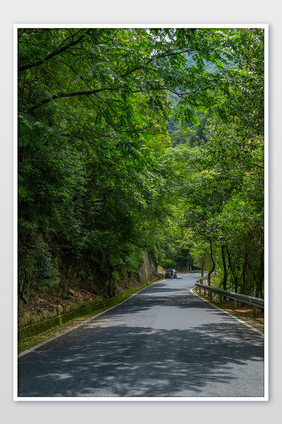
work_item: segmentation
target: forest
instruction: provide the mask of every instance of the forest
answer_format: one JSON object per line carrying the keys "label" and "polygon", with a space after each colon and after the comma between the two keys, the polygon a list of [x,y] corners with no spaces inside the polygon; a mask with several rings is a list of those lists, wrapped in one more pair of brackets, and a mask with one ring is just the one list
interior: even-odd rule
{"label": "forest", "polygon": [[18,297],[26,302],[34,289],[64,297],[70,288],[83,288],[108,297],[115,296],[117,285],[137,274],[141,264],[142,252],[147,252],[156,265],[163,268],[174,267],[183,272],[197,266],[210,283],[227,290],[263,297],[264,291],[264,29],[258,28],[70,28],[18,28]]}

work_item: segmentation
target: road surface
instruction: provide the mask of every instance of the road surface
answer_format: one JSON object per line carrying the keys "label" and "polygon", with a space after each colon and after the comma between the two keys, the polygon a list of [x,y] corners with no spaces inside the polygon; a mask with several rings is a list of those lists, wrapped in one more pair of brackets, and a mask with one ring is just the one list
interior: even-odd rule
{"label": "road surface", "polygon": [[18,361],[18,397],[96,397],[264,397],[264,358],[263,337],[255,331],[199,298],[190,291],[199,275],[192,273],[179,275],[177,279],[160,282],[150,286],[133,296],[129,300],[51,341],[20,357]]}

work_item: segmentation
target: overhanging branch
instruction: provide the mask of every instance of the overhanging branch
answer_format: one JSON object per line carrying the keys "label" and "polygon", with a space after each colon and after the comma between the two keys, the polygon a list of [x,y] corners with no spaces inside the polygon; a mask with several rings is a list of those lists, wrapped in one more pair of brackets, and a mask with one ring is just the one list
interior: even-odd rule
{"label": "overhanging branch", "polygon": [[51,53],[41,60],[39,60],[31,64],[20,66],[18,67],[19,72],[24,71],[28,69],[42,65],[45,62],[60,54],[70,48],[76,45],[82,41],[85,37],[85,35],[90,33],[91,29],[90,29],[86,31],[86,33],[82,35],[77,39],[71,41],[63,47],[60,48]]}

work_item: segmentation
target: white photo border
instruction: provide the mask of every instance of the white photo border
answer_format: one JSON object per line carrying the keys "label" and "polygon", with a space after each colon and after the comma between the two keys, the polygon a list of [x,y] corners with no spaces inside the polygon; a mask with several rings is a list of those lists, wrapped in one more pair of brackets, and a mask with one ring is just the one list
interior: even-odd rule
{"label": "white photo border", "polygon": [[[224,23],[189,23],[142,23],[131,24],[125,23],[95,23],[91,24],[81,23],[22,23],[13,25],[13,401],[39,402],[46,401],[59,402],[63,401],[72,402],[90,401],[107,402],[181,402],[193,401],[194,402],[212,402],[216,401],[225,402],[242,402],[254,402],[269,401],[269,199],[269,79],[269,24],[264,23],[260,24],[256,23],[238,23],[234,24]],[[264,68],[265,73],[264,76],[264,133],[265,137],[264,144],[265,149],[264,154],[265,175],[264,178],[264,199],[265,213],[264,217],[265,229],[265,252],[264,256],[265,266],[265,281],[264,298],[265,302],[264,335],[264,396],[260,397],[141,397],[28,397],[19,397],[18,394],[18,328],[17,324],[18,320],[18,271],[17,267],[18,261],[18,231],[17,220],[18,216],[17,187],[18,182],[17,175],[18,170],[17,155],[18,136],[17,125],[17,120],[18,58],[17,32],[19,28],[259,28],[264,29],[264,59],[265,63]]]}

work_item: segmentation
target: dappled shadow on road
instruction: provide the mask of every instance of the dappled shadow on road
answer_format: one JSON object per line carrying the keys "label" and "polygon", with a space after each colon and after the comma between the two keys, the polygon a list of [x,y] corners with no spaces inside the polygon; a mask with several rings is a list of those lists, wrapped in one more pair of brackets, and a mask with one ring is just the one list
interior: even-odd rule
{"label": "dappled shadow on road", "polygon": [[172,286],[165,282],[150,287],[116,308],[105,313],[97,319],[89,321],[72,331],[52,341],[19,359],[19,396],[26,397],[198,397],[226,397],[263,396],[263,338],[250,329],[237,323],[223,312],[215,308],[190,292],[188,287],[177,281]]}
{"label": "dappled shadow on road", "polygon": [[156,293],[161,294],[165,294],[169,293],[170,294],[176,292],[182,292],[183,294],[184,289],[180,287],[170,286],[163,284],[157,284],[159,285],[149,287],[144,291],[139,293],[140,296],[147,296]]}
{"label": "dappled shadow on road", "polygon": [[[236,374],[232,371],[235,365],[248,370],[249,361],[260,364],[263,360],[263,339],[247,328],[242,333],[242,328],[230,322],[215,324],[207,324],[185,330],[171,330],[153,329],[149,327],[133,327],[128,324],[106,327],[107,319],[105,318],[93,326],[84,326],[77,329],[53,341],[31,353],[19,359],[19,396],[44,397],[75,397],[79,396],[96,397],[104,396],[121,397],[208,396],[263,396],[263,382],[259,377],[252,393],[245,391],[244,385],[236,386]],[[222,388],[219,394],[217,388],[219,384]],[[250,374],[247,378],[256,378]]]}
{"label": "dappled shadow on road", "polygon": [[134,297],[124,304],[120,305],[114,314],[125,314],[130,315],[130,314],[143,312],[149,310],[153,307],[165,307],[170,306],[176,308],[184,309],[188,308],[207,309],[223,314],[218,310],[217,310],[207,302],[204,301],[200,298],[191,293],[188,289],[178,288],[172,288],[164,286],[160,286],[156,287],[151,287],[147,290],[139,294],[137,299]]}

